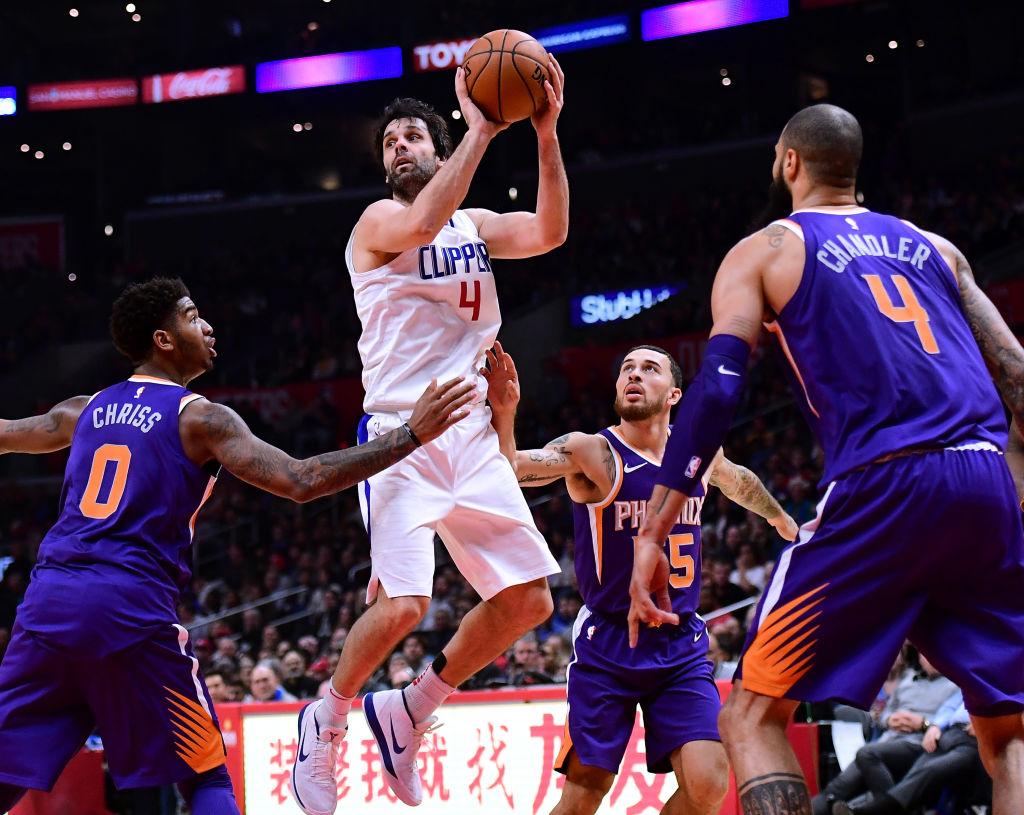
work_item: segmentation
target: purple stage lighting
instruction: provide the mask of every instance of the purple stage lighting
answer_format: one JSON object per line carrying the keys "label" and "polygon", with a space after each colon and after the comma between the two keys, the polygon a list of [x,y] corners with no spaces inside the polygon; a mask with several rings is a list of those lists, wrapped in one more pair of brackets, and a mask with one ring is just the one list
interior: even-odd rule
{"label": "purple stage lighting", "polygon": [[256,67],[255,82],[257,92],[261,93],[342,84],[397,77],[402,76],[402,56],[400,46],[386,48],[330,54],[260,63]]}
{"label": "purple stage lighting", "polygon": [[788,16],[788,0],[692,0],[687,2],[645,10],[641,15],[641,38],[645,41],[678,36],[741,25]]}

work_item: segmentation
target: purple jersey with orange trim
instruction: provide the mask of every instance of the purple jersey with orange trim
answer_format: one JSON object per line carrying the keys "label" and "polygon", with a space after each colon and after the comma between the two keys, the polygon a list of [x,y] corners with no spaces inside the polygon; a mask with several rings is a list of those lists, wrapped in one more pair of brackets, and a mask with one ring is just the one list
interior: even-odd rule
{"label": "purple jersey with orange trim", "polygon": [[[630,605],[629,586],[633,566],[635,538],[644,519],[647,505],[660,470],[660,464],[629,445],[614,426],[598,432],[609,444],[616,462],[616,477],[610,494],[601,502],[584,504],[573,502],[575,534],[575,568],[580,592],[586,606],[609,617],[626,619]],[[665,544],[670,564],[670,585],[673,610],[682,617],[694,613],[699,603],[701,557],[700,553],[701,511],[706,495],[707,482],[706,477],[686,502]]]}
{"label": "purple jersey with orange trim", "polygon": [[789,376],[802,410],[825,451],[824,483],[889,454],[906,449],[981,445],[1004,449],[1008,430],[1000,400],[963,312],[957,282],[947,263],[921,230],[895,217],[857,208],[839,211],[801,210],[778,223],[804,239],[806,255],[802,281],[769,330],[776,334],[790,365]]}
{"label": "purple jersey with orange trim", "polygon": [[215,476],[194,464],[184,453],[179,431],[179,413],[189,402],[202,397],[168,381],[145,376],[135,376],[97,393],[84,409],[75,427],[61,495],[59,519],[42,541],[24,603],[18,609],[18,620],[27,631],[45,634],[68,647],[77,644],[109,653],[141,640],[149,629],[177,621],[176,604],[191,575],[194,518],[215,484]]}

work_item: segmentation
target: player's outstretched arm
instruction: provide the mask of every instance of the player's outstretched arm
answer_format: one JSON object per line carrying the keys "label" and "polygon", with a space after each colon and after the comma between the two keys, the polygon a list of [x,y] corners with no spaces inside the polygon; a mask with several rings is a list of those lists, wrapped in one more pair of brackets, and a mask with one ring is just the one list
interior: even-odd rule
{"label": "player's outstretched arm", "polygon": [[302,460],[297,460],[255,436],[237,413],[228,407],[204,400],[197,400],[185,408],[182,415],[182,438],[186,451],[194,461],[203,462],[214,459],[242,480],[280,496],[303,502],[340,491],[396,463],[418,447],[436,438],[449,427],[469,415],[466,406],[473,397],[474,386],[459,377],[438,386],[434,380],[419,399],[407,424],[382,437],[356,447],[326,453]]}
{"label": "player's outstretched arm", "polygon": [[569,220],[569,188],[556,130],[556,124],[563,105],[564,74],[556,59],[549,55],[550,82],[545,82],[547,104],[532,117],[538,140],[539,177],[536,212],[514,212],[498,214],[484,209],[467,210],[476,224],[482,239],[486,242],[490,256],[498,258],[525,258],[545,253],[561,245],[566,240]]}
{"label": "player's outstretched arm", "polygon": [[79,417],[89,401],[89,396],[75,396],[58,404],[45,414],[16,420],[0,419],[0,454],[9,452],[32,453],[48,453],[68,447],[71,443],[75,427]]}
{"label": "player's outstretched arm", "polygon": [[430,242],[459,207],[467,194],[474,174],[491,140],[500,132],[508,127],[508,123],[490,122],[469,97],[463,73],[460,67],[456,72],[455,89],[468,130],[454,151],[416,197],[412,204],[407,206],[393,200],[379,200],[366,209],[357,224],[355,238],[357,250],[381,253],[398,253]]}
{"label": "player's outstretched arm", "polygon": [[795,520],[785,512],[777,500],[771,495],[757,476],[747,468],[729,461],[720,449],[710,468],[710,483],[718,488],[732,501],[766,519],[785,540],[794,541],[800,528]]}
{"label": "player's outstretched arm", "polygon": [[512,466],[520,485],[541,486],[551,483],[567,474],[565,470],[574,463],[572,451],[566,451],[564,447],[565,439],[557,439],[548,445],[553,449],[518,451],[514,433],[515,416],[521,393],[518,376],[513,359],[496,340],[494,347],[486,352],[488,366],[478,372],[488,381],[488,398],[492,412],[492,424],[498,436],[500,450]]}

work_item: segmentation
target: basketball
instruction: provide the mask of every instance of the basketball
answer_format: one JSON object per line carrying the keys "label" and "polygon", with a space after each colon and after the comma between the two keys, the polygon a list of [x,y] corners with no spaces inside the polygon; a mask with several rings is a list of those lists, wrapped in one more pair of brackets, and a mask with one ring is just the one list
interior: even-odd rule
{"label": "basketball", "polygon": [[529,117],[547,103],[544,82],[550,80],[547,52],[537,40],[524,32],[508,29],[500,29],[485,34],[478,39],[467,52],[462,65],[470,97],[489,120],[500,122],[515,122]]}

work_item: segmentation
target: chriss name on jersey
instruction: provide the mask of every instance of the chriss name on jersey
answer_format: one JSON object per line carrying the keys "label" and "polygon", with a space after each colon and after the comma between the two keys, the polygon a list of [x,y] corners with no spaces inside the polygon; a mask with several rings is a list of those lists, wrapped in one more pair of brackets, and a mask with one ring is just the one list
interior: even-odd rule
{"label": "chriss name on jersey", "polygon": [[418,252],[420,277],[425,280],[443,277],[456,274],[460,272],[465,273],[477,272],[482,273],[492,273],[486,246],[484,242],[468,242],[457,246],[439,246],[432,244],[420,247]]}
{"label": "chriss name on jersey", "polygon": [[931,255],[931,249],[923,243],[908,237],[900,237],[895,246],[891,246],[888,237],[884,235],[879,237],[867,234],[848,233],[847,235],[836,235],[834,239],[824,241],[816,254],[817,260],[832,271],[842,273],[855,258],[863,256],[884,257],[908,263],[922,271],[925,260]]}
{"label": "chriss name on jersey", "polygon": [[[615,531],[621,531],[628,522],[630,528],[637,529],[642,525],[646,514],[647,500],[614,501],[615,523]],[[688,498],[675,522],[677,524],[699,525],[702,507],[705,496]]]}
{"label": "chriss name on jersey", "polygon": [[162,413],[153,411],[150,406],[137,403],[130,403],[120,404],[115,402],[92,409],[92,425],[98,429],[108,425],[118,424],[134,426],[143,433],[147,433],[153,428],[154,424],[162,419]]}

